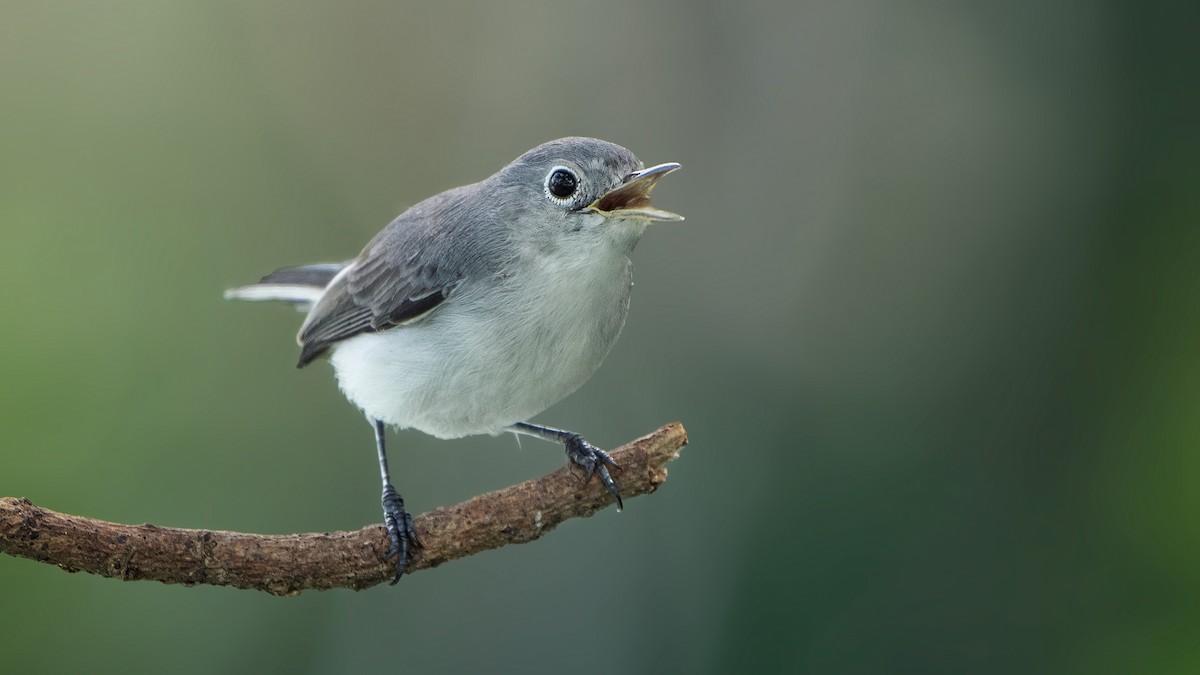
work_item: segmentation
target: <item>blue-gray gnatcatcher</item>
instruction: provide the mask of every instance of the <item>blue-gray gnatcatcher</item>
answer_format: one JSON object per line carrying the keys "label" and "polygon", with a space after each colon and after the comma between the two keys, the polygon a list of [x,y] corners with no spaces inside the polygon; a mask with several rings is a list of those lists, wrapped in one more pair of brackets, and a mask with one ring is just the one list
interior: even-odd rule
{"label": "blue-gray gnatcatcher", "polygon": [[548,142],[529,151],[482,182],[449,190],[420,202],[394,219],[352,261],[284,268],[265,276],[259,283],[226,291],[226,299],[289,301],[308,311],[298,336],[300,368],[329,351],[341,390],[373,423],[383,487],[382,505],[391,545],[386,557],[396,557],[394,584],[403,573],[411,548],[421,546],[403,501],[390,481],[384,444],[384,425],[417,429],[442,439],[507,431],[562,443],[570,461],[600,478],[620,507],[621,497],[608,469],[616,466],[610,456],[573,432],[535,425],[526,421],[577,389],[594,373],[616,340],[626,318],[632,285],[630,253],[650,221],[682,220],[681,216],[651,206],[648,196],[659,179],[681,166],[673,162],[646,168],[628,149],[596,139],[575,137]]}

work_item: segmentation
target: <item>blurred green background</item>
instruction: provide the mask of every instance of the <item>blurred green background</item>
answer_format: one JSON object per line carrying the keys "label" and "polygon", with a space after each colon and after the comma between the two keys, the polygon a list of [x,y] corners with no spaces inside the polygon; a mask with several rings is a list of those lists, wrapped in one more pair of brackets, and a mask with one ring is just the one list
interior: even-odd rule
{"label": "blurred green background", "polygon": [[[371,430],[338,393],[327,363],[295,371],[297,315],[281,307],[223,303],[220,292],[283,265],[349,258],[398,211],[437,191],[483,178],[535,144],[564,135],[593,135],[631,147],[646,163],[683,162],[655,195],[688,222],[652,227],[635,253],[637,287],[625,334],[595,379],[538,419],[610,447],[678,418],[693,440],[659,494],[563,527],[539,542],[481,554],[385,587],[278,598],[242,591],[112,581],[0,556],[0,671],[7,672],[976,672],[1200,672],[1200,379],[1197,254],[1200,250],[1200,181],[1195,3],[649,2],[440,4],[435,8],[387,3],[192,2],[4,3],[0,23],[0,317],[0,495],[26,496],[47,508],[125,522],[266,532],[354,529],[380,519]],[[506,437],[440,441],[407,431],[392,440],[395,482],[417,512],[550,471],[564,461],[556,446]]]}

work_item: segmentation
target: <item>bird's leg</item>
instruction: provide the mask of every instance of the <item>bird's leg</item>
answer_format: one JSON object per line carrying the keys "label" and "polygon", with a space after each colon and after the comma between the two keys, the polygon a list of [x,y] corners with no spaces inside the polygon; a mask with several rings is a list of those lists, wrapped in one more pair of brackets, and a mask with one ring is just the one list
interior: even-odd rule
{"label": "bird's leg", "polygon": [[386,528],[390,541],[390,546],[385,555],[385,559],[397,558],[394,577],[390,583],[395,585],[405,570],[409,557],[410,546],[415,549],[421,547],[411,516],[405,511],[403,499],[391,484],[385,448],[385,428],[382,420],[373,420],[378,457],[382,483],[382,504]]}
{"label": "bird's leg", "polygon": [[580,434],[563,430],[523,422],[507,427],[510,432],[531,436],[545,440],[562,443],[568,458],[573,463],[586,471],[585,483],[595,474],[599,475],[601,481],[617,503],[618,512],[622,509],[623,505],[620,493],[610,474],[609,468],[618,468],[617,464],[609,454],[587,442]]}

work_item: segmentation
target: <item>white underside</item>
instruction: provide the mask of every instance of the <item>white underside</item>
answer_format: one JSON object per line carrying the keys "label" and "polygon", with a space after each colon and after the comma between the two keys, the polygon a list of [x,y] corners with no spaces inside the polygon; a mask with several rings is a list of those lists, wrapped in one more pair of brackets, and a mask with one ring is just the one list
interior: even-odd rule
{"label": "white underside", "polygon": [[626,251],[609,248],[601,255],[567,254],[533,258],[511,278],[523,279],[521,286],[502,279],[475,289],[460,289],[441,306],[416,323],[377,333],[360,334],[336,345],[331,358],[342,392],[370,417],[401,428],[414,428],[441,438],[498,433],[514,423],[530,419],[581,386],[595,372],[617,338],[627,313],[632,271]]}

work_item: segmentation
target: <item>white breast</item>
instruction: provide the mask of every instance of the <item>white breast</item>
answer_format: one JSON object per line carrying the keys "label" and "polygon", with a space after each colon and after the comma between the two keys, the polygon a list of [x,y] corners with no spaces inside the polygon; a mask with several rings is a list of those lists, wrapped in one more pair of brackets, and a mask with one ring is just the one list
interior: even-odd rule
{"label": "white breast", "polygon": [[626,248],[606,246],[596,249],[527,257],[503,278],[460,288],[428,317],[413,324],[378,333],[361,334],[336,345],[332,358],[339,384],[346,396],[369,416],[399,427],[411,427],[442,438],[499,432],[511,424],[531,418],[581,386],[595,372],[615,342],[624,323],[630,297],[631,267]]}

